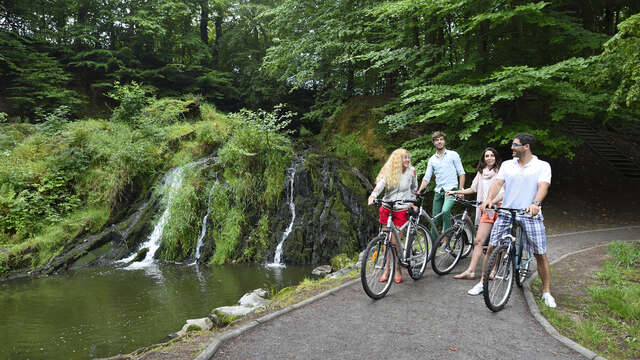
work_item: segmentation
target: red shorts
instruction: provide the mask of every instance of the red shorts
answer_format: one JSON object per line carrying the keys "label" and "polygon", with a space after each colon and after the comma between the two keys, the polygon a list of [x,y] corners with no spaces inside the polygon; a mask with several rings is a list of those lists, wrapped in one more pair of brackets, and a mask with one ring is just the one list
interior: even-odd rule
{"label": "red shorts", "polygon": [[[396,227],[400,227],[408,221],[408,217],[407,210],[403,210],[401,211],[393,211],[392,218],[393,223]],[[383,226],[387,225],[389,215],[392,211],[382,206],[379,209],[379,221]]]}

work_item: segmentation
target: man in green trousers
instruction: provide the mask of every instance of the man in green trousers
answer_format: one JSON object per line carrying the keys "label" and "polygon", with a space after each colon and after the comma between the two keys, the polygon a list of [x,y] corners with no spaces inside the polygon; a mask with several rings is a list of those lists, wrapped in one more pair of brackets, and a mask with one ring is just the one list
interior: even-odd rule
{"label": "man in green trousers", "polygon": [[[465,172],[459,154],[454,151],[445,148],[446,136],[443,132],[437,131],[432,134],[433,145],[436,149],[436,153],[429,158],[426,172],[420,185],[419,192],[426,188],[433,174],[434,175],[436,184],[433,202],[432,216],[435,216],[441,212],[443,213],[441,217],[444,224],[443,231],[447,229],[451,226],[451,215],[450,211],[454,204],[453,197],[444,195],[448,191],[455,190],[464,188],[465,180]],[[434,221],[435,226],[440,227],[440,217]],[[435,234],[432,229],[432,234],[435,239]]]}

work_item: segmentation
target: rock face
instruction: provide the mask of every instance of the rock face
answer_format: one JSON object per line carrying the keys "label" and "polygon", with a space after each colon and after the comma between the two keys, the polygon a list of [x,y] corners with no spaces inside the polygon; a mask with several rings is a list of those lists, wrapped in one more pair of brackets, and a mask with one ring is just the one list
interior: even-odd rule
{"label": "rock face", "polygon": [[[324,154],[320,155],[309,153],[304,156],[304,161],[297,165],[294,181],[294,200],[296,216],[292,230],[284,244],[282,257],[285,263],[306,264],[328,263],[333,256],[343,253],[352,255],[362,250],[368,241],[378,231],[377,210],[366,206],[366,201],[371,185],[357,169],[351,168],[340,160]],[[289,205],[282,201],[271,231],[275,236],[273,249],[281,237],[291,218]],[[273,259],[273,251],[266,256]]]}
{"label": "rock face", "polygon": [[[291,231],[283,244],[281,261],[288,264],[326,264],[339,253],[351,257],[364,248],[369,239],[374,236],[378,228],[376,208],[366,206],[366,199],[372,187],[364,175],[357,169],[349,167],[345,161],[326,153],[318,153],[309,150],[296,154],[293,198],[296,215]],[[153,230],[155,218],[161,207],[160,196],[144,186],[136,203],[122,203],[122,207],[131,206],[128,210],[120,210],[119,216],[127,215],[125,219],[110,225],[97,234],[86,234],[73,242],[39,271],[47,274],[74,267],[102,263],[110,263],[131,254]],[[264,244],[254,250],[261,254],[260,258],[268,261],[274,258],[275,249],[291,221],[291,210],[287,201],[288,189],[284,186],[278,208],[262,209],[269,220],[267,225],[270,238],[262,240]],[[215,251],[213,236],[216,232],[209,228],[203,241],[201,261],[206,263]],[[245,219],[249,229],[241,241],[251,238],[252,227],[257,228],[263,213],[250,215]],[[239,244],[227,261],[242,261],[246,244]],[[12,276],[26,276],[31,274],[25,266],[24,271]],[[220,177],[220,186],[225,186],[224,177]],[[219,171],[212,166],[211,171]],[[210,184],[202,188],[212,188]],[[11,268],[22,268],[16,265]]]}

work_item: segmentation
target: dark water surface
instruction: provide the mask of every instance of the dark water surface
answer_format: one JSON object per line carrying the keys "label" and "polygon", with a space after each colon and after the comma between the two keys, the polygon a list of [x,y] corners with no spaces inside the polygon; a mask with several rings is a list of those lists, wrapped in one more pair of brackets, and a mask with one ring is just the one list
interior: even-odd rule
{"label": "dark water surface", "polygon": [[187,319],[205,317],[213,308],[235,304],[243,294],[257,288],[277,289],[299,283],[305,277],[309,277],[312,267],[267,268],[263,266],[234,265],[213,267],[172,264],[163,264],[140,270],[127,270],[111,267],[91,267],[59,275],[42,278],[13,280],[0,283],[0,359],[80,359],[111,356],[120,353],[128,353],[138,348],[167,340],[168,334],[178,331]]}

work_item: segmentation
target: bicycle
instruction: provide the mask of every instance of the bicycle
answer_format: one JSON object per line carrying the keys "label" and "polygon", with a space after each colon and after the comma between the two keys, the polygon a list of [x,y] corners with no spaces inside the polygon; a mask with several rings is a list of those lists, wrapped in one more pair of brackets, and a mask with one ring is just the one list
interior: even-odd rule
{"label": "bicycle", "polygon": [[[436,240],[441,234],[434,222],[437,219],[443,216],[442,212],[432,217],[429,214],[424,207],[424,193],[417,193],[416,195],[419,200],[415,202],[417,206],[420,202],[419,209],[419,217],[425,219],[429,225],[426,227]],[[457,214],[452,217],[453,222],[465,220],[465,224],[464,231],[467,233],[466,240],[461,256],[463,258],[469,255],[473,248],[473,240],[475,236],[475,227],[469,216],[463,219],[463,214]]]}
{"label": "bicycle", "polygon": [[504,308],[510,297],[514,281],[521,288],[524,282],[531,274],[530,269],[531,263],[534,258],[529,247],[524,245],[526,240],[526,235],[521,226],[517,223],[516,215],[522,215],[526,214],[526,209],[518,209],[498,207],[495,206],[491,208],[495,210],[509,211],[511,218],[509,229],[501,238],[499,244],[493,251],[488,260],[483,279],[483,295],[486,306],[491,310],[495,312],[500,311]]}
{"label": "bicycle", "polygon": [[440,275],[448,274],[457,264],[462,257],[466,246],[470,243],[469,249],[473,249],[473,231],[469,231],[473,228],[469,214],[468,208],[477,206],[480,202],[465,200],[461,197],[457,196],[453,200],[465,206],[464,211],[461,215],[454,217],[454,224],[440,235],[436,241],[434,253],[434,257],[431,262],[434,272]]}
{"label": "bicycle", "polygon": [[[419,219],[419,213],[412,213],[407,222],[399,228],[394,225],[390,214],[386,226],[382,226],[378,235],[371,240],[367,246],[363,257],[361,269],[361,281],[365,293],[374,300],[380,299],[386,295],[390,288],[394,277],[396,263],[393,259],[398,259],[397,263],[407,269],[411,278],[417,280],[421,278],[433,251],[433,244],[430,236],[426,229],[418,223]],[[387,202],[375,199],[374,204],[384,206],[391,209],[397,203],[414,203],[413,201],[403,200]],[[387,268],[389,275],[384,282],[380,282]],[[400,232],[406,229],[403,241],[401,241]],[[392,242],[392,236],[395,236],[397,247]]]}

